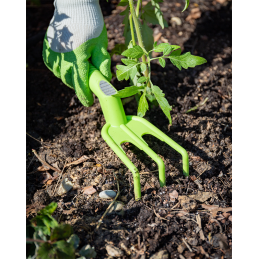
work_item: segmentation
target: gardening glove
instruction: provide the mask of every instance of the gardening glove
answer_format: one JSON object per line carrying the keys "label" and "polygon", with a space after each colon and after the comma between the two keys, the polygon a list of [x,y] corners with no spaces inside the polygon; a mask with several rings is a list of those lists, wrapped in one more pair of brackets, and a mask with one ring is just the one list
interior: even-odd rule
{"label": "gardening glove", "polygon": [[94,101],[92,92],[89,86],[89,69],[90,63],[89,59],[91,58],[91,62],[110,82],[111,76],[111,72],[110,68],[111,62],[109,53],[107,51],[108,42],[107,33],[102,14],[99,4],[99,0],[55,0],[54,3],[55,8],[54,15],[50,23],[44,39],[43,48],[43,59],[46,66],[59,78],[68,86],[74,89],[79,99],[84,106],[91,106]]}

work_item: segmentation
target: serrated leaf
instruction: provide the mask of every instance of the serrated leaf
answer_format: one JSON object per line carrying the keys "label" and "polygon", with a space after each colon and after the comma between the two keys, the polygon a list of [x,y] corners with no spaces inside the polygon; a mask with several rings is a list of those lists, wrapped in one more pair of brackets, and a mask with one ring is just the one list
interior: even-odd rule
{"label": "serrated leaf", "polygon": [[167,117],[169,121],[170,124],[172,124],[172,120],[171,117],[170,112],[172,109],[172,108],[169,104],[166,98],[164,98],[164,94],[165,95],[159,87],[155,85],[152,85],[152,91],[155,96],[157,101],[158,101],[160,107],[164,113]]}
{"label": "serrated leaf", "polygon": [[59,225],[53,229],[52,233],[50,237],[50,239],[51,241],[65,239],[69,238],[72,234],[73,233],[73,229],[71,225],[67,224],[61,224]]}
{"label": "serrated leaf", "polygon": [[128,66],[129,65],[136,65],[138,62],[136,60],[128,59],[121,59],[121,60],[124,64]]}
{"label": "serrated leaf", "polygon": [[119,70],[116,71],[117,79],[120,81],[125,79],[126,80],[130,79],[129,78],[129,77],[134,78],[134,76],[135,76],[137,72],[137,68],[136,65],[132,65],[134,64],[126,66],[122,65],[118,65],[115,67]]}
{"label": "serrated leaf", "polygon": [[80,240],[78,236],[76,234],[72,234],[67,241],[69,243],[73,245],[74,249],[76,249],[79,245]]}
{"label": "serrated leaf", "polygon": [[41,244],[38,249],[37,252],[36,258],[43,259],[55,258],[55,257],[57,253],[56,249],[50,244],[46,242],[46,243]]}
{"label": "serrated leaf", "polygon": [[118,6],[125,6],[129,4],[128,0],[121,0],[118,4]]}
{"label": "serrated leaf", "polygon": [[164,21],[163,14],[158,3],[160,1],[155,0],[151,0],[151,2],[155,9],[155,11],[154,9],[155,15],[159,23],[163,30],[164,28]]}
{"label": "serrated leaf", "polygon": [[203,58],[198,56],[191,55],[191,54],[192,53],[188,52],[184,54],[179,56],[171,56],[170,54],[170,60],[180,71],[182,67],[186,69],[190,67],[195,67],[195,66],[203,64],[207,62],[206,59]]}
{"label": "serrated leaf", "polygon": [[38,214],[50,214],[50,215],[55,211],[57,207],[57,203],[53,202],[51,202],[51,203],[41,210],[40,211]]}
{"label": "serrated leaf", "polygon": [[143,43],[144,45],[146,50],[148,51],[152,49],[153,47],[154,38],[153,37],[153,30],[148,26],[146,22],[145,21],[141,27],[141,31],[143,39]]}
{"label": "serrated leaf", "polygon": [[141,77],[137,80],[137,83],[142,83],[147,81],[149,79],[147,77],[143,76]]}
{"label": "serrated leaf", "polygon": [[189,4],[189,0],[185,0],[185,5],[183,10],[181,11],[183,12],[188,8]]}
{"label": "serrated leaf", "polygon": [[144,73],[146,71],[147,67],[145,63],[141,63],[140,68],[141,72]]}
{"label": "serrated leaf", "polygon": [[163,55],[166,55],[170,54],[170,51],[171,53],[172,49],[171,45],[167,46],[166,46],[163,51]]}
{"label": "serrated leaf", "polygon": [[178,49],[174,51],[170,54],[170,58],[172,56],[180,56],[181,54],[181,49]]}
{"label": "serrated leaf", "polygon": [[140,46],[136,45],[138,46],[134,46],[133,48],[130,48],[124,51],[122,54],[124,56],[132,58],[139,58],[144,54],[143,50]]}
{"label": "serrated leaf", "polygon": [[57,259],[74,259],[75,257],[75,250],[72,244],[65,242],[67,241],[61,240],[56,242],[53,245],[55,246],[57,253]]}
{"label": "serrated leaf", "polygon": [[173,51],[177,49],[180,49],[181,47],[177,45],[171,45]]}
{"label": "serrated leaf", "polygon": [[155,53],[156,52],[163,52],[165,48],[169,47],[170,45],[170,47],[172,46],[168,43],[162,43],[158,45],[154,48]]}
{"label": "serrated leaf", "polygon": [[88,244],[89,245],[86,245],[83,247],[82,248],[79,252],[80,255],[90,259],[91,258],[95,258],[97,254],[96,253],[94,249],[94,247],[92,247]]}
{"label": "serrated leaf", "polygon": [[161,57],[160,56],[159,61],[160,65],[164,68],[166,64],[165,60]]}
{"label": "serrated leaf", "polygon": [[142,89],[143,89],[143,87],[133,86],[129,86],[131,87],[126,87],[123,89],[119,91],[115,94],[113,96],[121,98],[124,98],[135,95],[137,93]]}
{"label": "serrated leaf", "polygon": [[148,108],[148,103],[146,99],[145,92],[144,92],[140,98],[139,101],[138,109],[137,114],[139,117],[143,117],[148,109],[149,107]]}

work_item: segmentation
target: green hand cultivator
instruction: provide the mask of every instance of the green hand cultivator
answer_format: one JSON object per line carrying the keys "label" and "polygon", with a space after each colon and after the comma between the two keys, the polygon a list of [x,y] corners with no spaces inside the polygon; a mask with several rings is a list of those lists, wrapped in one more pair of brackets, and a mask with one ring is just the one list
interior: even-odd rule
{"label": "green hand cultivator", "polygon": [[102,137],[111,148],[129,169],[133,173],[135,199],[137,200],[141,198],[141,188],[139,171],[127,156],[121,146],[122,143],[129,142],[133,144],[143,151],[148,155],[157,163],[159,171],[159,181],[162,188],[166,183],[165,174],[165,168],[163,160],[151,149],[142,137],[144,134],[151,134],[160,140],[165,142],[182,155],[183,167],[183,174],[188,177],[189,173],[189,161],[187,151],[152,124],[143,118],[136,116],[126,116],[122,103],[120,98],[113,96],[117,91],[94,66],[90,66],[89,80],[90,90],[98,97],[106,122],[101,132]]}

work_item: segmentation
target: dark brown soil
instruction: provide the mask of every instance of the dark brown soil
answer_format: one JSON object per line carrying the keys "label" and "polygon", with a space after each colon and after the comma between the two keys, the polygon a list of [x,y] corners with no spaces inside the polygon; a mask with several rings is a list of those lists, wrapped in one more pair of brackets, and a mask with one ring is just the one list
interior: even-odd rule
{"label": "dark brown soil", "polygon": [[[173,124],[168,128],[168,121],[160,109],[154,107],[147,112],[146,118],[187,150],[190,158],[190,178],[184,178],[181,168],[181,157],[168,146],[151,136],[144,137],[153,150],[161,156],[165,163],[167,182],[166,187],[160,188],[155,164],[147,155],[129,143],[124,144],[124,150],[141,172],[142,199],[136,203],[133,194],[133,181],[131,173],[109,147],[101,137],[100,131],[105,122],[97,97],[93,106],[88,108],[82,106],[73,91],[67,87],[46,68],[41,58],[42,40],[35,40],[35,35],[41,39],[53,14],[52,1],[42,1],[42,7],[27,8],[27,93],[27,133],[39,141],[27,136],[27,196],[28,220],[33,216],[34,212],[53,201],[59,203],[55,216],[59,221],[71,224],[81,240],[80,246],[90,244],[95,247],[97,258],[109,258],[105,246],[110,243],[124,252],[124,258],[149,258],[158,251],[166,250],[170,258],[231,258],[232,234],[232,211],[225,214],[222,210],[214,215],[205,205],[217,205],[222,208],[232,207],[232,41],[231,37],[232,1],[226,1],[222,4],[215,0],[192,0],[189,8],[182,14],[183,1],[169,0],[162,4],[164,14],[169,26],[163,30],[157,26],[153,26],[155,35],[162,31],[162,39],[181,46],[184,52],[190,51],[207,59],[208,63],[193,69],[179,71],[173,65],[168,63],[165,69],[155,63],[152,66],[153,82],[160,86],[173,109],[171,113]],[[42,159],[53,166],[62,169],[65,164],[76,160],[85,155],[89,158],[85,162],[65,168],[61,179],[68,177],[74,184],[73,189],[62,196],[52,195],[60,175],[51,169],[47,171],[54,179],[48,182],[42,183],[47,172],[37,171],[38,167],[42,165],[32,152],[34,148]],[[110,3],[100,0],[108,31],[109,43],[109,51],[118,43],[123,43],[120,8],[115,0]],[[118,190],[114,174],[117,170],[121,194],[117,200],[124,203],[124,211],[113,213],[105,217],[104,222],[98,231],[95,230],[98,221],[104,213],[110,201],[102,200],[97,195],[103,189]],[[205,201],[199,201],[192,196],[186,203],[179,200],[172,201],[169,195],[175,189],[179,195],[188,197],[200,192],[211,192],[210,198]],[[185,20],[193,8],[199,7],[202,17],[189,22]],[[136,103],[133,101],[125,105],[126,114],[136,114]],[[82,195],[82,189],[93,184],[98,192],[92,195]],[[171,17],[181,17],[182,25],[173,25],[170,21]],[[184,113],[207,98],[207,102],[196,110],[188,113]],[[112,70],[115,74],[115,67],[119,62],[119,56],[112,56]],[[118,90],[126,85],[113,78],[112,82]],[[198,224],[199,216],[201,220],[201,228],[204,235],[203,239]],[[183,239],[189,244],[189,248],[184,244]]]}

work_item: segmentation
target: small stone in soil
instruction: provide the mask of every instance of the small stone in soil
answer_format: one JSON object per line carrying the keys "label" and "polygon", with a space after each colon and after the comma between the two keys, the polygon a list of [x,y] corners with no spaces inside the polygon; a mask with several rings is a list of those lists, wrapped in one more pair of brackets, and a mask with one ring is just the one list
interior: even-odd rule
{"label": "small stone in soil", "polygon": [[123,204],[119,202],[114,202],[114,203],[111,207],[108,212],[110,214],[113,212],[121,212],[119,211],[123,210]]}
{"label": "small stone in soil", "polygon": [[109,244],[110,245],[106,245],[106,249],[108,254],[109,255],[113,257],[119,257],[123,256],[123,251],[118,248],[114,246]]}
{"label": "small stone in soil", "polygon": [[166,250],[161,250],[163,251],[160,251],[150,257],[150,259],[168,259],[169,258],[168,253]]}
{"label": "small stone in soil", "polygon": [[66,193],[72,189],[73,185],[73,183],[72,182],[67,179],[69,178],[65,178],[60,185],[58,190],[57,194],[61,196],[62,195]]}
{"label": "small stone in soil", "polygon": [[112,190],[105,190],[99,193],[99,197],[103,199],[111,198],[115,198],[116,194],[117,193]]}
{"label": "small stone in soil", "polygon": [[83,189],[83,194],[90,195],[94,194],[96,191],[96,189],[92,186],[88,186]]}

